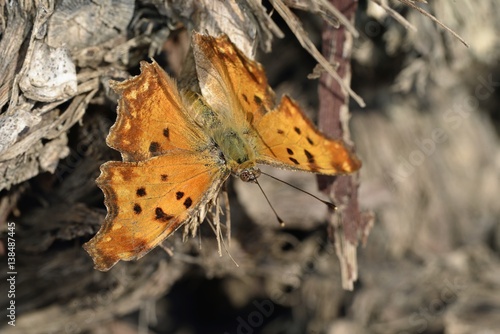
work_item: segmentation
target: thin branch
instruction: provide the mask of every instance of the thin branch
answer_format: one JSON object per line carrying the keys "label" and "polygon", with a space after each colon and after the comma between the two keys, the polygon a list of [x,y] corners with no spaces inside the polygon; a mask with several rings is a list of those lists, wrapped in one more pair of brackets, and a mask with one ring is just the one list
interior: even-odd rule
{"label": "thin branch", "polygon": [[[326,0],[319,0],[316,2],[305,1],[289,0],[284,0],[289,7],[316,13],[320,14],[323,18],[328,20],[328,22],[336,27],[340,26],[338,23],[342,24],[355,38],[359,38],[359,34],[354,26],[345,16],[342,12],[341,12],[334,6]],[[338,22],[337,24],[333,24],[331,17],[335,18]]]}
{"label": "thin branch", "polygon": [[388,5],[386,0],[370,0],[372,1],[380,6],[391,16],[404,27],[409,30],[416,31],[417,31],[417,28],[405,19],[403,16],[393,9]]}
{"label": "thin branch", "polygon": [[429,18],[444,29],[450,33],[463,43],[466,47],[469,47],[469,44],[461,37],[458,34],[441,22],[435,17],[434,16],[423,9],[415,5],[413,1],[409,0],[398,0],[402,3],[418,11],[425,16]]}
{"label": "thin branch", "polygon": [[322,4],[325,8],[326,10],[339,20],[340,23],[352,34],[354,38],[358,38],[359,34],[352,23],[334,6],[329,2],[326,0],[319,0],[321,5]]}
{"label": "thin branch", "polygon": [[365,107],[365,103],[363,99],[350,88],[350,86],[345,83],[332,66],[317,49],[314,44],[308,37],[299,20],[283,2],[282,0],[271,0],[272,5],[285,21],[297,38],[300,43],[318,62],[339,84],[361,107]]}

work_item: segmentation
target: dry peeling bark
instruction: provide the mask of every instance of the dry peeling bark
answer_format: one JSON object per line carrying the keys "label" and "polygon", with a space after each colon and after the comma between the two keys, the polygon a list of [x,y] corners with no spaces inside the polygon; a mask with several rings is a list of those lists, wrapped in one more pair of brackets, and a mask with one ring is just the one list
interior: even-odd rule
{"label": "dry peeling bark", "polygon": [[[495,293],[500,285],[498,209],[498,139],[485,111],[499,105],[494,66],[500,57],[495,1],[474,2],[462,0],[423,7],[452,28],[471,44],[471,51],[420,13],[380,0],[385,10],[371,2],[358,10],[354,26],[355,1],[273,1],[265,7],[258,1],[101,1],[0,2],[0,98],[2,191],[0,195],[0,223],[16,221],[17,278],[17,327],[0,324],[2,333],[99,332],[239,332],[243,322],[256,333],[371,333],[430,332],[466,333],[499,328],[495,314],[500,305]],[[173,73],[182,73],[182,84],[191,86],[193,71],[189,71],[188,32],[194,28],[214,34],[225,32],[252,58],[259,48],[269,52],[276,37],[288,37],[276,45],[266,66],[271,82],[278,82],[280,76],[301,73],[306,64],[323,63],[329,73],[335,70],[336,80],[321,70],[318,120],[323,131],[354,143],[365,164],[359,176],[339,177],[326,190],[340,208],[328,221],[334,228],[330,236],[325,223],[325,209],[263,178],[261,182],[279,211],[287,215],[287,229],[279,229],[254,190],[237,183],[229,187],[232,222],[231,256],[219,257],[217,241],[207,223],[201,226],[200,237],[183,241],[178,233],[138,262],[120,263],[108,273],[94,271],[91,260],[80,246],[96,232],[105,216],[102,195],[94,183],[101,162],[120,159],[118,154],[105,146],[105,137],[115,117],[116,96],[109,90],[108,79],[120,80],[137,73],[137,62],[153,56]],[[423,139],[432,138],[432,130],[448,126],[443,116],[459,97],[474,96],[480,78],[491,81],[478,105],[419,166],[406,166],[399,157],[407,161]],[[314,109],[314,80],[294,85],[281,85],[275,91],[300,92],[296,95],[306,109]],[[359,251],[359,283],[351,293],[356,274],[356,244],[366,238],[371,216],[359,212],[372,209],[377,219],[365,248]],[[354,90],[368,104],[366,111],[354,114],[351,133],[347,132],[349,94],[354,101]],[[314,175],[282,174],[285,179],[315,192]],[[297,39],[317,60],[306,60],[290,42]],[[350,88],[350,49],[357,68],[354,72],[355,89]],[[44,73],[43,80],[31,76],[37,68]],[[312,42],[321,40],[323,56]],[[290,18],[279,26],[278,14]],[[474,30],[482,22],[481,39]],[[305,206],[312,214],[303,216]],[[0,307],[7,307],[2,295]],[[312,94],[299,94],[309,88]],[[334,261],[340,253],[340,265]]]}
{"label": "dry peeling bark", "polygon": [[[0,171],[3,176],[0,185],[0,189],[7,189],[43,172],[54,173],[59,161],[69,154],[67,143],[67,133],[70,128],[81,120],[90,101],[99,89],[98,75],[86,76],[81,72],[77,77],[76,68],[79,58],[76,54],[83,49],[89,52],[89,44],[112,39],[117,36],[119,31],[124,32],[133,11],[134,1],[111,1],[107,5],[116,7],[123,19],[105,29],[103,23],[109,24],[111,18],[94,14],[98,8],[105,14],[110,9],[97,4],[86,4],[80,1],[42,2],[34,4],[28,1],[3,3],[4,26],[2,33],[2,52],[6,54],[0,58],[0,75],[3,79],[0,88],[3,113],[0,116]],[[88,34],[90,21],[97,29],[93,35]],[[73,14],[68,22],[68,12]]]}

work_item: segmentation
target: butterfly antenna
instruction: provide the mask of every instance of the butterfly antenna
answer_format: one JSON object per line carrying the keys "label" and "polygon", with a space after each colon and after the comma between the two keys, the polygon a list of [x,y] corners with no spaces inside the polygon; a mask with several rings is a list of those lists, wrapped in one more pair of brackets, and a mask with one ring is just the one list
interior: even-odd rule
{"label": "butterfly antenna", "polygon": [[261,191],[276,217],[281,227],[284,227],[285,225],[284,221],[281,218],[277,213],[267,196],[257,179],[256,179],[253,181],[257,184]]}
{"label": "butterfly antenna", "polygon": [[334,211],[337,210],[337,206],[333,203],[328,201],[323,200],[317,196],[293,185],[287,182],[273,176],[267,173],[261,171],[261,174],[263,174],[273,179],[289,186],[310,196],[316,199],[326,205],[329,209]]}

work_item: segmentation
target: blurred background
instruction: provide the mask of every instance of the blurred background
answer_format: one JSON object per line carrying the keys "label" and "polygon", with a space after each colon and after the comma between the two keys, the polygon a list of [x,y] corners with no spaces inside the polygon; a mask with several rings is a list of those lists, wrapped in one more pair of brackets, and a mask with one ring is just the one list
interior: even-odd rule
{"label": "blurred background", "polygon": [[[201,224],[198,236],[183,242],[180,231],[138,262],[120,263],[107,273],[97,272],[81,245],[93,236],[106,216],[102,193],[95,184],[102,162],[121,159],[119,154],[106,146],[105,138],[116,117],[116,95],[109,90],[109,78],[120,80],[139,73],[138,62],[153,56],[174,77],[180,77],[192,29],[202,30],[209,21],[221,14],[212,2],[142,0],[94,2],[62,0],[58,1],[1,3],[0,42],[0,167],[4,178],[0,194],[0,212],[2,268],[7,268],[9,222],[15,222],[16,280],[15,291],[16,327],[10,326],[6,316],[0,323],[2,333],[401,333],[491,334],[500,332],[500,150],[499,145],[500,67],[500,4],[495,0],[418,3],[463,38],[469,47],[420,12],[396,1],[358,1],[354,23],[359,35],[352,44],[352,89],[366,101],[364,109],[350,99],[350,136],[363,163],[358,198],[361,210],[376,217],[364,246],[357,250],[359,277],[352,292],[342,289],[341,274],[323,203],[262,175],[259,181],[276,210],[288,224],[281,229],[257,186],[233,180],[229,185],[232,225],[231,245],[219,257],[213,231],[208,224]],[[263,65],[277,97],[285,93],[297,100],[314,122],[319,108],[317,80],[307,79],[317,62],[304,50],[284,20],[272,10],[274,2],[251,2],[217,1],[218,5],[242,10],[241,25],[257,22],[259,45],[242,41]],[[296,14],[312,42],[321,50],[325,2],[286,1]],[[315,175],[265,168],[266,172],[321,197]],[[417,29],[407,28],[379,4],[389,7]],[[0,294],[1,308],[6,309],[10,302],[8,283]],[[272,37],[274,30],[262,7],[283,32],[283,39]],[[41,82],[29,74],[38,72],[48,73]],[[9,275],[7,269],[0,273],[2,288]],[[38,66],[37,58],[51,60]]]}

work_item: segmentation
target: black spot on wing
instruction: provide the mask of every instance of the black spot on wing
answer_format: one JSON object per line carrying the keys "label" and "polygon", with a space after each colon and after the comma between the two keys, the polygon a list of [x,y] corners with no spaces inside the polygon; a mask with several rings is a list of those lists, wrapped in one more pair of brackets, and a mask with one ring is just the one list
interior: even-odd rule
{"label": "black spot on wing", "polygon": [[158,153],[160,149],[160,144],[157,142],[151,142],[150,146],[149,147],[149,152],[154,153],[152,154],[157,153]]}
{"label": "black spot on wing", "polygon": [[160,207],[157,207],[155,210],[155,219],[164,222],[166,222],[172,219],[174,216],[166,214]]}
{"label": "black spot on wing", "polygon": [[247,96],[243,93],[242,92],[242,96],[245,102],[248,103],[249,103]]}
{"label": "black spot on wing", "polygon": [[166,174],[162,174],[161,177],[161,181],[167,181],[168,179],[168,175]]}
{"label": "black spot on wing", "polygon": [[291,155],[295,154],[294,153],[292,149],[288,148],[287,149],[287,153]]}
{"label": "black spot on wing", "polygon": [[259,105],[261,105],[263,101],[262,100],[261,98],[256,95],[254,95],[254,102]]}
{"label": "black spot on wing", "polygon": [[187,197],[183,204],[187,210],[192,204],[192,200],[189,196],[188,199]]}
{"label": "black spot on wing", "polygon": [[308,135],[306,138],[308,142],[310,145],[314,145],[314,143],[310,137]]}
{"label": "black spot on wing", "polygon": [[294,131],[298,134],[299,134],[300,136],[301,132],[300,128],[296,127],[294,127]]}
{"label": "black spot on wing", "polygon": [[295,158],[289,157],[289,160],[293,162],[294,164],[299,165],[300,164]]}
{"label": "black spot on wing", "polygon": [[135,202],[133,209],[134,213],[136,214],[140,214],[142,211],[142,209],[140,205],[136,203]]}
{"label": "black spot on wing", "polygon": [[169,129],[168,127],[164,129],[163,130],[163,134],[167,139],[171,139],[169,137]]}
{"label": "black spot on wing", "polygon": [[283,135],[284,133],[284,131],[280,129],[279,130],[278,128],[277,133]]}
{"label": "black spot on wing", "polygon": [[314,163],[315,161],[314,157],[308,150],[304,150],[304,154],[306,155],[308,162],[309,163]]}
{"label": "black spot on wing", "polygon": [[146,191],[144,187],[141,187],[136,190],[136,194],[138,197],[142,197],[146,195]]}
{"label": "black spot on wing", "polygon": [[176,193],[176,199],[179,200],[184,196],[184,192],[179,191],[177,192]]}

